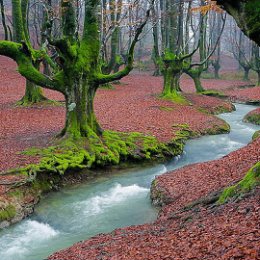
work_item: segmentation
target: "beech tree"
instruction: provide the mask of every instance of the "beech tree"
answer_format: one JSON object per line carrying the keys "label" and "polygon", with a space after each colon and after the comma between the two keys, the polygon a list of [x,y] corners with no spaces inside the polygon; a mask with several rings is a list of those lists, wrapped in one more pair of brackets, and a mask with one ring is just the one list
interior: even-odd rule
{"label": "beech tree", "polygon": [[7,24],[6,21],[5,9],[4,2],[3,0],[0,0],[0,4],[1,18],[2,24],[4,31],[4,39],[7,40],[9,40],[7,39],[12,37],[9,37],[9,34],[8,30],[9,32],[8,28],[9,29]]}
{"label": "beech tree", "polygon": [[[16,0],[12,0],[12,14],[13,36],[13,41],[19,43],[23,42],[27,44],[28,49],[32,49],[29,30],[28,25],[28,18],[27,13],[28,15],[29,0],[18,1]],[[26,86],[25,93],[21,100],[17,103],[21,105],[26,105],[35,103],[47,100],[42,93],[42,89],[38,86],[33,81],[26,78]],[[32,64],[35,68],[35,69],[39,70],[40,65],[41,61],[40,59],[32,60]]]}
{"label": "beech tree", "polygon": [[[91,133],[98,135],[102,135],[102,130],[96,118],[93,101],[97,90],[101,84],[105,84],[120,79],[128,74],[133,69],[134,53],[134,49],[140,35],[149,17],[150,9],[146,12],[146,16],[140,22],[135,25],[135,31],[127,56],[127,62],[124,68],[116,73],[107,75],[102,73],[101,67],[102,61],[100,53],[100,0],[84,0],[83,20],[82,35],[76,33],[79,24],[76,2],[73,0],[61,0],[60,5],[61,25],[58,39],[51,34],[46,33],[48,42],[55,50],[55,59],[49,54],[48,50],[44,48],[37,50],[32,47],[28,34],[26,23],[28,0],[12,0],[13,8],[13,17],[15,24],[15,33],[17,42],[5,41],[0,41],[0,55],[4,55],[11,58],[16,61],[19,73],[29,81],[37,85],[48,89],[55,90],[63,94],[65,98],[66,108],[66,121],[64,129],[62,131],[61,136],[71,136],[74,138],[86,137]],[[40,72],[36,65],[43,61],[47,62],[52,69],[52,75],[46,75]],[[48,24],[45,30],[51,30],[53,26],[53,11],[48,0]]]}
{"label": "beech tree", "polygon": [[[215,17],[216,13],[214,11],[213,15],[207,11],[206,14],[200,13],[199,24],[200,29],[199,32],[199,48],[198,46],[199,61],[194,61],[194,55],[191,56],[190,59],[186,60],[186,63],[184,67],[184,72],[190,76],[193,79],[196,90],[196,92],[200,93],[204,91],[201,81],[201,77],[202,73],[208,69],[210,61],[210,59],[216,50],[219,45],[220,41],[225,25],[226,15],[221,14],[219,18],[217,24]],[[201,5],[203,6],[204,2],[202,0]],[[215,64],[216,67],[219,67],[219,65]],[[215,63],[219,62],[215,60]],[[220,52],[220,48],[218,51]],[[212,24],[213,21],[213,26]]]}
{"label": "beech tree", "polygon": [[231,52],[236,60],[238,61],[239,65],[239,69],[243,69],[244,73],[244,75],[243,79],[247,81],[249,81],[249,73],[252,68],[251,60],[252,58],[252,41],[246,36],[244,34],[235,24],[234,30],[232,31],[231,31],[229,39],[231,43],[230,50],[231,48]]}

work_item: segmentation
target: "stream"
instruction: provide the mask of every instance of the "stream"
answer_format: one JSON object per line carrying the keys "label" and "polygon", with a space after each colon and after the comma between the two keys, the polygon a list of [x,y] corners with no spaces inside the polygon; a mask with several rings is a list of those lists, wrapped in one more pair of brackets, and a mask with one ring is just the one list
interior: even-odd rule
{"label": "stream", "polygon": [[246,145],[251,141],[252,136],[255,131],[260,129],[260,127],[250,124],[242,122],[243,117],[250,111],[256,108],[248,105],[236,104],[236,111],[231,113],[221,114],[219,117],[227,121],[231,126],[231,130],[230,134],[219,135],[215,136],[205,136],[198,139],[190,140],[187,143],[183,154],[164,164],[158,164],[154,166],[121,170],[107,176],[103,176],[91,181],[64,189],[59,192],[49,194],[35,209],[35,214],[19,223],[15,225],[0,231],[0,260],[42,260],[52,253],[56,251],[67,247],[78,241],[85,240],[99,233],[105,233],[110,232],[116,228],[132,225],[147,223],[155,220],[158,212],[151,204],[149,196],[151,182],[155,176],[194,163],[207,161],[220,158],[225,155]]}

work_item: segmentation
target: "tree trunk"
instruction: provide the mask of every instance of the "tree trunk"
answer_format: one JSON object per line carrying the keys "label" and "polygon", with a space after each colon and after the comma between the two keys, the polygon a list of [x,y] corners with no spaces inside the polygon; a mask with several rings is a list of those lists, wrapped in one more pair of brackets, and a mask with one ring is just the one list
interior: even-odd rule
{"label": "tree trunk", "polygon": [[192,69],[194,70],[190,69],[192,70],[185,71],[193,80],[195,85],[196,91],[197,93],[201,93],[202,92],[206,90],[202,87],[201,80],[201,76],[202,70],[197,69],[199,70]]}
{"label": "tree trunk", "polygon": [[220,66],[219,62],[217,61],[215,61],[214,65],[213,63],[214,71],[214,75],[215,79],[220,79],[219,72],[221,67]]}
{"label": "tree trunk", "polygon": [[3,0],[0,0],[0,5],[2,20],[3,29],[4,29],[5,40],[8,40],[8,28],[6,24],[5,13],[4,7],[4,3]]}
{"label": "tree trunk", "polygon": [[257,71],[258,79],[257,85],[255,86],[260,86],[260,71]]}
{"label": "tree trunk", "polygon": [[215,67],[214,70],[214,75],[215,79],[220,79],[219,72],[220,68],[219,67]]}
{"label": "tree trunk", "polygon": [[201,92],[205,91],[203,87],[202,86],[201,82],[200,77],[196,76],[192,78],[194,82],[196,90],[197,93],[201,93]]}
{"label": "tree trunk", "polygon": [[164,85],[162,95],[163,98],[170,99],[177,102],[182,101],[184,101],[184,99],[181,94],[180,91],[180,80],[181,72],[173,72],[171,68],[168,68],[163,71],[164,81]]}
{"label": "tree trunk", "polygon": [[61,135],[63,136],[76,138],[87,137],[91,134],[102,135],[102,130],[100,126],[97,121],[94,111],[94,97],[96,92],[97,86],[93,85],[89,85],[86,80],[75,80],[74,85],[70,87],[70,91],[66,91],[68,92],[65,97],[66,103],[66,122],[65,127],[62,131]]}
{"label": "tree trunk", "polygon": [[243,80],[248,81],[249,81],[249,73],[250,69],[246,68],[242,68],[244,69],[244,73]]}
{"label": "tree trunk", "polygon": [[[42,102],[48,100],[46,97],[44,97],[42,89],[38,86],[32,82],[31,82],[28,80],[26,80],[26,88],[25,93],[23,97],[18,103],[18,104],[23,105],[28,105],[37,103]],[[37,70],[39,70],[40,65],[39,64],[35,64],[37,65],[34,65]]]}
{"label": "tree trunk", "polygon": [[47,99],[47,98],[43,96],[42,89],[39,87],[35,85],[35,84],[28,80],[26,80],[26,87],[25,94],[22,99],[17,103],[20,105],[27,105],[34,104],[39,102],[46,101]]}

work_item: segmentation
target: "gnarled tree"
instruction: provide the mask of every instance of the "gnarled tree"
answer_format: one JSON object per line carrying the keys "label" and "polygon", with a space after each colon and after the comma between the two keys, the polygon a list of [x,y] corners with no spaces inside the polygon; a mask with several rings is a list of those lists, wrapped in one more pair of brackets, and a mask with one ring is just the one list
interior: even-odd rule
{"label": "gnarled tree", "polygon": [[[84,24],[81,37],[75,33],[77,29],[77,23],[76,6],[73,0],[60,0],[61,16],[61,30],[59,39],[48,38],[49,44],[54,47],[57,55],[54,61],[45,50],[35,50],[30,43],[25,27],[25,22],[26,18],[24,8],[26,8],[28,0],[13,0],[13,3],[16,8],[14,15],[16,26],[16,34],[25,34],[16,38],[21,42],[0,41],[0,55],[5,55],[15,60],[18,65],[18,71],[28,80],[42,87],[58,91],[64,95],[66,103],[66,123],[61,136],[71,136],[75,138],[82,137],[87,137],[90,133],[101,134],[102,130],[95,116],[93,103],[96,92],[100,85],[116,80],[118,80],[127,75],[133,69],[133,63],[134,49],[140,35],[148,19],[150,10],[148,10],[144,19],[140,22],[136,28],[134,36],[130,46],[127,58],[127,63],[124,69],[113,74],[107,75],[102,74],[101,69],[100,44],[99,19],[99,0],[85,0],[84,20]],[[53,69],[52,75],[48,76],[40,72],[34,65],[43,60],[48,63]],[[49,29],[51,26],[52,17],[49,17]]]}

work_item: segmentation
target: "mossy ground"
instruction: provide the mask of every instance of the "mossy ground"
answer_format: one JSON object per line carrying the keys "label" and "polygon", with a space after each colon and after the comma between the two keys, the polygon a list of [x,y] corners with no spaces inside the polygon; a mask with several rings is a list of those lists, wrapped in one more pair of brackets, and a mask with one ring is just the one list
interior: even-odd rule
{"label": "mossy ground", "polygon": [[137,161],[163,158],[166,157],[171,157],[182,153],[183,143],[181,137],[167,145],[160,142],[154,137],[150,136],[146,136],[140,133],[119,133],[111,131],[105,131],[102,135],[102,137],[98,137],[95,133],[89,135],[88,138],[82,138],[78,140],[70,139],[60,140],[53,146],[44,149],[32,148],[22,153],[31,156],[39,156],[41,161],[37,164],[32,164],[22,169],[19,169],[19,171],[29,176],[33,176],[38,173],[45,172],[63,174],[70,170],[78,170],[86,168],[94,168],[115,165],[125,161]]}
{"label": "mossy ground", "polygon": [[5,207],[1,208],[0,209],[0,221],[4,221],[12,219],[16,214],[16,210],[14,206],[10,204]]}
{"label": "mossy ground", "polygon": [[244,119],[245,122],[248,122],[253,124],[260,125],[260,114],[251,114],[253,113],[246,115]]}
{"label": "mossy ground", "polygon": [[254,140],[260,137],[260,130],[258,131],[256,131],[252,137],[252,140]]}
{"label": "mossy ground", "polygon": [[222,204],[233,198],[241,197],[244,194],[250,191],[260,184],[260,162],[258,162],[249,170],[245,176],[240,182],[233,186],[226,188],[219,197],[218,204]]}
{"label": "mossy ground", "polygon": [[161,99],[170,101],[176,104],[185,105],[190,105],[190,103],[182,94],[178,93],[166,93],[168,94],[163,94],[159,95],[159,99],[160,97]]}
{"label": "mossy ground", "polygon": [[162,111],[169,111],[169,112],[174,110],[174,108],[165,106],[161,106],[158,108]]}
{"label": "mossy ground", "polygon": [[200,94],[208,96],[218,97],[221,98],[225,98],[226,96],[223,92],[215,90],[206,90],[200,93]]}
{"label": "mossy ground", "polygon": [[15,104],[16,107],[27,107],[38,106],[42,107],[51,106],[62,106],[64,105],[63,102],[61,102],[54,100],[46,99],[44,100],[43,100],[35,102],[29,102],[22,100],[17,101]]}

